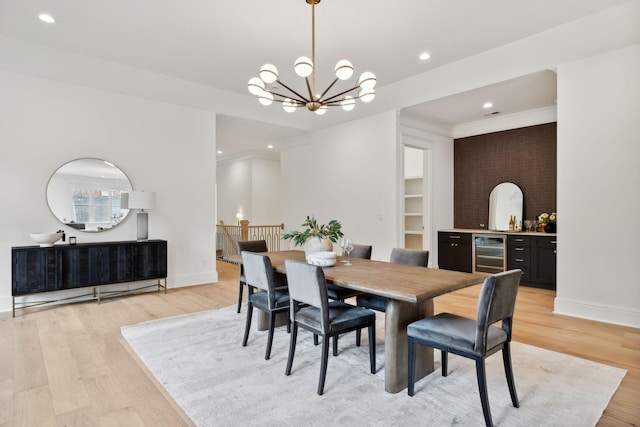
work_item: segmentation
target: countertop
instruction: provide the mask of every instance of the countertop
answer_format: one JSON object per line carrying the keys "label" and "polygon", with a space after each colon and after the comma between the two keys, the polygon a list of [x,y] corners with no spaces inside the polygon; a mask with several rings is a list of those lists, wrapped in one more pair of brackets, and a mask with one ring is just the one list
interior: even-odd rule
{"label": "countertop", "polygon": [[447,229],[439,230],[437,231],[444,232],[471,233],[474,234],[485,234],[506,235],[504,234],[513,235],[521,235],[544,236],[556,236],[558,233],[533,232],[505,231],[497,231],[482,229],[467,229],[456,228],[452,229]]}

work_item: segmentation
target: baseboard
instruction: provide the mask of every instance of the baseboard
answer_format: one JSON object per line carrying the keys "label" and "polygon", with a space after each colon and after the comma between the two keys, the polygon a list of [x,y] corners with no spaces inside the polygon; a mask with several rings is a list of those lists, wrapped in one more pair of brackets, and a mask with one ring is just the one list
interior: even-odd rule
{"label": "baseboard", "polygon": [[213,283],[218,281],[218,275],[217,271],[210,271],[212,272],[199,273],[179,276],[173,277],[169,277],[167,284],[169,289],[173,288],[177,288],[196,285],[209,283]]}
{"label": "baseboard", "polygon": [[554,301],[554,313],[592,320],[632,327],[636,328],[640,328],[640,311],[624,307],[604,305],[600,304],[597,305],[589,302],[569,299],[564,299],[556,297]]}

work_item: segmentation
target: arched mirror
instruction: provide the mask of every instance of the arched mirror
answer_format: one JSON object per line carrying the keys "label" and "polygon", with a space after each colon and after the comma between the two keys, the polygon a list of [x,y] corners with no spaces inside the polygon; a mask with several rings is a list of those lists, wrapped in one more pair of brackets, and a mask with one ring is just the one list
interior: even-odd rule
{"label": "arched mirror", "polygon": [[98,232],[110,229],[118,225],[128,215],[129,210],[120,208],[121,193],[132,191],[132,186],[125,173],[112,163],[99,159],[84,158],[71,161],[58,168],[50,179],[47,188],[47,200],[50,210],[59,221],[68,226],[85,232]]}
{"label": "arched mirror", "polygon": [[489,203],[489,230],[500,231],[509,231],[509,227],[510,217],[515,215],[517,221],[522,221],[523,215],[523,193],[519,186],[513,183],[507,182],[503,182],[494,187],[490,194]]}

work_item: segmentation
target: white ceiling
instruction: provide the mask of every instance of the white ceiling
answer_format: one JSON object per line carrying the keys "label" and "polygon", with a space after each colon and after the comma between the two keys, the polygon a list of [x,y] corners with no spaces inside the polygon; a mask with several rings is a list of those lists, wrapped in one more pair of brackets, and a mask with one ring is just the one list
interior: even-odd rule
{"label": "white ceiling", "polygon": [[[243,95],[247,94],[246,83],[264,63],[271,62],[278,67],[282,81],[302,90],[301,81],[293,73],[293,62],[299,56],[311,54],[311,7],[303,0],[250,0],[240,1],[188,0],[0,0],[0,35],[7,37],[143,69]],[[323,0],[316,8],[316,58],[318,86],[326,86],[337,61],[344,58],[351,60],[357,72],[373,71],[378,79],[378,89],[458,60],[489,50],[621,4],[630,0],[459,0],[455,1],[417,0],[387,1],[343,0]],[[552,105],[555,100],[555,78],[552,72],[541,73],[404,110],[408,114],[425,118],[447,126],[482,119],[487,112],[478,107],[489,99],[501,114]],[[263,148],[268,142],[300,131],[222,116],[219,123],[219,147],[228,154],[238,150]],[[37,19],[37,14],[47,12],[58,21],[54,24],[45,24]],[[433,58],[424,63],[417,58],[422,51],[429,51]],[[258,103],[254,98],[247,96],[247,102]]]}

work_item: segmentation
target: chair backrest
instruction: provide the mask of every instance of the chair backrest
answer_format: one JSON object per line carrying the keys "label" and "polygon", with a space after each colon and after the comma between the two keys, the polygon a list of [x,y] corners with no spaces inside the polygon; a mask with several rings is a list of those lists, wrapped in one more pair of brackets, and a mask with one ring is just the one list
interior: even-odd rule
{"label": "chair backrest", "polygon": [[[322,268],[303,262],[291,260],[285,260],[285,265],[290,298],[294,302],[291,306],[292,313],[296,311],[298,302],[307,304],[320,309],[322,318],[322,331],[327,333],[329,326],[329,308],[326,280]],[[296,317],[292,314],[292,320]]]}
{"label": "chair backrest", "polygon": [[269,257],[264,255],[259,254],[248,251],[242,251],[241,254],[243,262],[244,273],[246,282],[247,285],[267,291],[269,296],[269,308],[275,308],[275,285],[273,268]]}
{"label": "chair backrest", "polygon": [[351,252],[350,253],[350,257],[353,258],[367,259],[371,259],[372,250],[372,246],[370,245],[353,244],[353,247]]}
{"label": "chair backrest", "polygon": [[241,253],[242,251],[257,252],[267,252],[268,250],[266,240],[253,240],[249,241],[237,241],[238,252]]}
{"label": "chair backrest", "polygon": [[429,255],[429,251],[411,249],[397,248],[393,248],[390,257],[390,262],[393,263],[427,267]]}
{"label": "chair backrest", "polygon": [[476,350],[483,352],[486,350],[487,335],[489,326],[499,321],[502,321],[502,328],[506,331],[509,342],[511,338],[512,321],[516,298],[522,274],[521,270],[515,269],[490,276],[485,279],[479,296],[477,310],[477,319],[476,340],[475,344]]}

